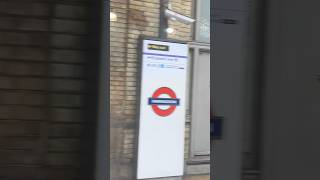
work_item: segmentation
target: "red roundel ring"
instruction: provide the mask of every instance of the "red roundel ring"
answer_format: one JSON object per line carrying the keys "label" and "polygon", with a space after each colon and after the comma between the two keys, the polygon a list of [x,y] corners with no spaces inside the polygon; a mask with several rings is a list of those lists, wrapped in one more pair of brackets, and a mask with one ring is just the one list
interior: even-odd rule
{"label": "red roundel ring", "polygon": [[[154,112],[160,116],[164,117],[168,116],[173,113],[176,108],[176,106],[174,105],[169,106],[169,108],[164,110],[159,108],[158,105],[155,104],[151,105],[151,106]],[[167,87],[162,87],[158,89],[157,89],[152,96],[152,98],[158,98],[160,95],[165,94],[169,95],[170,98],[176,99],[176,95],[174,91],[171,89]]]}

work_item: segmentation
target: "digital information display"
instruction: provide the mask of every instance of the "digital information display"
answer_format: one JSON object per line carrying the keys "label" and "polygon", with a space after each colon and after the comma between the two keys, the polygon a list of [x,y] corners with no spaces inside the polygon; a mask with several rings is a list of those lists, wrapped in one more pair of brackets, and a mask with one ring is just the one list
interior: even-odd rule
{"label": "digital information display", "polygon": [[186,90],[188,55],[188,45],[185,43],[171,42],[164,40],[160,40],[144,39],[142,43],[141,81],[140,98],[139,128],[137,170],[137,179],[142,179],[166,177],[183,176],[184,160],[184,144],[185,122],[185,108]]}

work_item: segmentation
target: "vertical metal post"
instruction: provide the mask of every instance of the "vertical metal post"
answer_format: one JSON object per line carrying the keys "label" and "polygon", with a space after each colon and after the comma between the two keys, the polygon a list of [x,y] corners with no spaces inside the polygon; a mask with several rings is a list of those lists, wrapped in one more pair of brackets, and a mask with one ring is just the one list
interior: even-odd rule
{"label": "vertical metal post", "polygon": [[99,65],[98,92],[98,106],[97,112],[98,116],[96,126],[96,149],[95,176],[95,180],[105,180],[109,179],[110,175],[109,171],[110,167],[109,161],[110,161],[108,145],[109,141],[109,105],[109,95],[108,91],[109,83],[109,45],[108,47],[109,39],[109,19],[110,21],[109,12],[109,2],[105,0],[101,0],[100,3],[100,8],[99,21],[96,23],[99,23],[98,38],[100,40],[97,51],[99,60]]}
{"label": "vertical metal post", "polygon": [[168,7],[169,0],[161,0],[160,3],[160,16],[159,33],[159,37],[163,39],[166,39],[167,38],[167,34],[166,30],[168,27],[168,21],[165,15],[165,11]]}

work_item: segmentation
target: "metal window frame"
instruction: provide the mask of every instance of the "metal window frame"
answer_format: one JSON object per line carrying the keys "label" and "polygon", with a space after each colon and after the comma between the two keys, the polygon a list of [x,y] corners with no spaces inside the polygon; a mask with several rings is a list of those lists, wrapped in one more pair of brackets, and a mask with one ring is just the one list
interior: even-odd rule
{"label": "metal window frame", "polygon": [[[191,159],[195,157],[194,147],[195,137],[193,134],[195,132],[195,128],[192,123],[192,122],[194,118],[194,112],[193,108],[195,105],[193,100],[194,96],[193,92],[195,91],[194,83],[194,74],[196,73],[195,71],[196,61],[199,57],[199,54],[202,52],[209,53],[211,56],[210,51],[210,44],[201,43],[195,42],[190,42],[189,45],[189,50],[193,52],[192,53],[190,68],[190,74],[189,78],[190,83],[189,85],[190,93],[189,91],[190,98],[189,103],[189,107],[191,114],[191,127],[190,132],[189,157],[187,158]],[[210,155],[210,150],[208,151],[209,155]]]}

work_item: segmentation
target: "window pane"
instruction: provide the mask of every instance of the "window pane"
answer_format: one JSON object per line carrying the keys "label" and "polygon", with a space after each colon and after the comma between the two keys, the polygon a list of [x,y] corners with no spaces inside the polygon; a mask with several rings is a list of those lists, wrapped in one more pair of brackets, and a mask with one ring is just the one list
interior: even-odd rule
{"label": "window pane", "polygon": [[209,43],[210,41],[210,0],[199,0],[199,17],[197,18],[198,22],[198,32],[197,30],[198,36],[198,41],[205,42]]}

